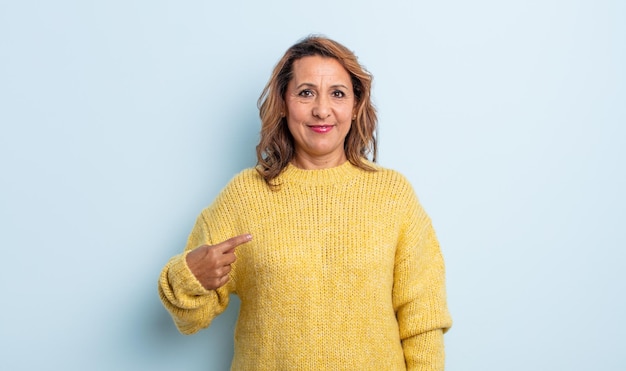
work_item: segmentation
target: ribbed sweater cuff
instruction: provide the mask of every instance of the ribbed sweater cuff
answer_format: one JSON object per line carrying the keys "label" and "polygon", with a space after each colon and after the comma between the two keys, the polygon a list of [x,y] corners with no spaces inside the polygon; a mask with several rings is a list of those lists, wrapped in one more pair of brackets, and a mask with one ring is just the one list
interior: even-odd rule
{"label": "ribbed sweater cuff", "polygon": [[189,252],[184,253],[176,256],[170,260],[168,274],[168,278],[170,285],[177,288],[182,293],[185,295],[194,296],[207,295],[211,293],[211,291],[204,288],[192,272],[186,262],[186,257]]}

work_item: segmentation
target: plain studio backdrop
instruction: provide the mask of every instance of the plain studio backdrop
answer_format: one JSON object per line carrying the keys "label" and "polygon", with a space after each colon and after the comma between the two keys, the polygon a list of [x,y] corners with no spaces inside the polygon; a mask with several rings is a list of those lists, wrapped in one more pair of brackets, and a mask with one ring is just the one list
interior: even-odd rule
{"label": "plain studio backdrop", "polygon": [[232,354],[233,329],[238,309],[238,300],[210,328],[192,336],[180,336],[158,298],[156,280],[168,258],[181,252],[196,217],[236,172],[254,165],[259,129],[256,101],[277,60],[290,45],[310,33],[322,33],[349,46],[374,76],[374,101],[380,113],[380,163],[407,175],[434,222],[447,264],[448,297],[455,324],[446,336],[447,370],[625,370],[626,212],[626,2],[620,0],[462,1],[189,1],[20,1],[0,1],[0,227],[2,312],[0,318],[0,370],[227,370]]}

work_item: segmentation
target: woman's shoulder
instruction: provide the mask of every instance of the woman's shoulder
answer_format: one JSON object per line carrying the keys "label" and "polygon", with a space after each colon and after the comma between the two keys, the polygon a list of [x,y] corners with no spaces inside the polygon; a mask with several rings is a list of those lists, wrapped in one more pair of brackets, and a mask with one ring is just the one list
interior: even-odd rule
{"label": "woman's shoulder", "polygon": [[255,168],[246,168],[241,171],[235,175],[233,177],[229,182],[225,188],[240,188],[249,189],[250,187],[263,186],[265,183],[262,177]]}
{"label": "woman's shoulder", "polygon": [[262,180],[261,176],[255,167],[250,167],[242,170],[237,174],[234,176],[233,180],[238,179],[246,180],[251,181]]}
{"label": "woman's shoulder", "polygon": [[246,168],[233,176],[221,190],[215,199],[212,205],[218,205],[227,204],[233,207],[240,204],[250,197],[251,194],[256,193],[255,190],[260,189],[264,186],[264,182],[261,176],[252,168]]}
{"label": "woman's shoulder", "polygon": [[371,178],[371,180],[378,182],[383,182],[394,188],[399,187],[409,189],[413,189],[411,184],[408,178],[404,174],[397,170],[380,165],[380,164],[368,161],[365,163],[375,171],[364,171],[363,173],[365,177]]}

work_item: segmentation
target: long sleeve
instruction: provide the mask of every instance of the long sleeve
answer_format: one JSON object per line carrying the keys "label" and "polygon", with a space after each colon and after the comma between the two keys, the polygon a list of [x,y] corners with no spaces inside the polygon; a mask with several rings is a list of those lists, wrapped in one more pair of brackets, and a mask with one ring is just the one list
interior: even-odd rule
{"label": "long sleeve", "polygon": [[190,270],[186,262],[186,255],[193,249],[204,244],[211,244],[215,242],[210,240],[209,228],[204,212],[197,219],[196,223],[190,235],[184,252],[171,258],[162,271],[159,278],[158,287],[159,295],[164,306],[170,313],[179,331],[184,334],[191,334],[209,326],[212,320],[226,309],[229,301],[229,295],[233,288],[232,280],[227,285],[215,290],[208,290],[203,287]]}
{"label": "long sleeve", "polygon": [[407,214],[405,224],[402,229],[396,256],[394,277],[393,300],[400,331],[403,349],[408,370],[435,370],[439,371],[444,370],[444,349],[443,334],[452,324],[446,301],[444,264],[438,241],[429,218],[419,204],[414,194],[410,192],[410,198],[407,202]]}

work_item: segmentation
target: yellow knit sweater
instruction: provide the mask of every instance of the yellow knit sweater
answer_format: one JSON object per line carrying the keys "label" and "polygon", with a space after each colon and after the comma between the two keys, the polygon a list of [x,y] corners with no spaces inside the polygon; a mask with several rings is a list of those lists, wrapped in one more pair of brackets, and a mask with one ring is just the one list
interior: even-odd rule
{"label": "yellow knit sweater", "polygon": [[[208,326],[213,318],[225,310],[231,293],[240,296],[241,306],[235,332],[235,347],[232,370],[444,370],[443,333],[452,325],[446,302],[443,259],[429,218],[418,202],[409,183],[397,172],[380,168],[374,172],[364,171],[347,162],[338,167],[321,170],[302,170],[289,165],[277,179],[279,190],[271,191],[254,169],[244,170],[228,184],[211,206],[202,211],[189,237],[184,253],[173,257],[162,271],[159,282],[160,297],[181,333],[190,334]],[[230,282],[217,290],[205,290],[187,267],[185,257],[190,250],[202,244],[215,244],[244,233],[252,233],[253,241],[237,247]]]}

